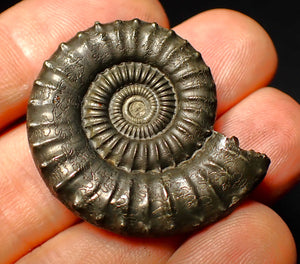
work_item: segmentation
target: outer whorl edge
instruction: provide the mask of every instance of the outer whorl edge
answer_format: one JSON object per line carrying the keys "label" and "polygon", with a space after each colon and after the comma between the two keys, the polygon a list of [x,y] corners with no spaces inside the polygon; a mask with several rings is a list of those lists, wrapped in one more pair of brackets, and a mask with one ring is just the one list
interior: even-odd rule
{"label": "outer whorl edge", "polygon": [[213,79],[200,54],[188,43],[171,30],[163,28],[154,23],[148,23],[135,19],[130,21],[118,21],[106,24],[97,23],[91,28],[78,34],[68,42],[61,44],[56,52],[45,63],[34,85],[28,105],[27,124],[29,142],[35,162],[45,182],[54,195],[77,215],[93,224],[123,235],[142,236],[163,236],[189,232],[204,227],[229,213],[265,176],[270,161],[265,155],[240,149],[237,138],[228,138],[213,130],[216,108],[216,91]]}

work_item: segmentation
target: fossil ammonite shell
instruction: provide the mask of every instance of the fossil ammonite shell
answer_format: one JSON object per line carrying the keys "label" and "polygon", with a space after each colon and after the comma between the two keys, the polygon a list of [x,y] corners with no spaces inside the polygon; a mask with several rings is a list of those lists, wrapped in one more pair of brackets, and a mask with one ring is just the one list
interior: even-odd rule
{"label": "fossil ammonite shell", "polygon": [[63,43],[44,66],[34,85],[28,106],[27,124],[29,141],[36,165],[47,185],[55,196],[75,213],[88,222],[120,234],[136,236],[163,236],[193,231],[217,220],[229,213],[265,176],[270,161],[265,155],[240,149],[236,138],[229,139],[213,130],[216,108],[216,90],[210,71],[203,61],[201,55],[187,41],[182,39],[171,30],[163,28],[154,23],[148,23],[136,19],[129,21],[118,21],[107,24],[96,23],[92,28],[79,33],[67,43]]}

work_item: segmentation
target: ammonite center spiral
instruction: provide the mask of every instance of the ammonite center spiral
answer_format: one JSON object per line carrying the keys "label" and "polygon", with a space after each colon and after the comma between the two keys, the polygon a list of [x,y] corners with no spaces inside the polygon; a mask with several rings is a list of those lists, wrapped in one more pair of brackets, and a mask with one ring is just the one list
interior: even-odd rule
{"label": "ammonite center spiral", "polygon": [[[147,91],[147,87],[142,87],[139,85],[130,85],[122,90],[121,92],[117,93],[111,105],[111,118],[113,119],[113,123],[116,128],[121,131],[125,128],[124,134],[130,135],[131,133],[128,131],[134,131],[133,137],[137,136],[140,139],[149,137],[152,135],[149,133],[140,133],[146,128],[141,128],[141,125],[150,123],[158,108],[157,103],[155,96],[148,91],[145,97],[141,95],[139,90]],[[133,127],[130,129],[126,128],[126,125],[120,120],[123,116],[124,122],[130,123]],[[125,97],[121,101],[119,97]],[[125,95],[129,92],[129,95]],[[121,128],[119,126],[121,122]],[[116,118],[115,116],[119,116]]]}
{"label": "ammonite center spiral", "polygon": [[[112,67],[97,75],[96,79],[92,83],[85,96],[83,101],[82,114],[83,126],[87,136],[101,157],[110,161],[114,164],[128,170],[160,170],[156,163],[150,162],[149,151],[151,143],[155,146],[158,143],[155,137],[160,136],[169,128],[170,121],[174,118],[176,106],[177,106],[175,92],[168,78],[156,68],[142,63],[130,62],[126,62]],[[124,152],[132,154],[124,158]]]}
{"label": "ammonite center spiral", "polygon": [[188,42],[177,35],[174,31],[160,27],[155,23],[148,23],[135,19],[130,21],[117,21],[106,24],[97,23],[91,28],[77,34],[73,39],[61,45],[44,66],[34,85],[28,105],[27,120],[28,136],[35,163],[47,185],[55,196],[77,215],[95,225],[120,234],[139,236],[163,236],[189,232],[203,227],[226,215],[264,178],[270,161],[265,155],[240,149],[236,138],[229,139],[213,130],[216,110],[216,88],[209,69],[198,52]]}

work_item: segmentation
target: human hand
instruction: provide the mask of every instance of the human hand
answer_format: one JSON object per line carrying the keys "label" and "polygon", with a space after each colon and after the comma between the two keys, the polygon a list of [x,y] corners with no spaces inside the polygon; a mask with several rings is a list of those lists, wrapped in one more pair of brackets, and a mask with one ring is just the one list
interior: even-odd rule
{"label": "human hand", "polygon": [[168,22],[165,14],[158,2],[154,0],[137,1],[131,0],[91,1],[75,0],[71,1],[53,0],[26,0],[0,15],[0,112],[0,126],[3,130],[0,139],[0,242],[0,263],[10,263],[17,260],[21,263],[201,263],[294,263],[296,257],[294,241],[286,225],[272,210],[260,202],[272,202],[293,185],[300,170],[299,160],[300,156],[300,106],[286,95],[272,88],[266,88],[276,69],[277,59],[274,47],[268,36],[257,23],[242,14],[227,10],[212,10],[196,16],[173,29],[182,37],[188,39],[195,49],[200,51],[206,63],[211,69],[217,86],[218,102],[218,118],[214,128],[229,137],[233,135],[238,137],[243,148],[266,153],[272,161],[268,174],[263,182],[248,201],[244,203],[226,218],[188,237],[149,239],[125,238],[100,229],[79,220],[51,195],[38,173],[32,160],[27,141],[26,129],[24,123],[11,126],[15,120],[25,114],[27,102],[33,82],[37,76],[42,64],[56,49],[59,43],[68,40],[77,32],[92,26],[95,21],[106,23],[117,19],[126,20],[137,17],[150,22],[157,21],[161,26],[168,27]]}

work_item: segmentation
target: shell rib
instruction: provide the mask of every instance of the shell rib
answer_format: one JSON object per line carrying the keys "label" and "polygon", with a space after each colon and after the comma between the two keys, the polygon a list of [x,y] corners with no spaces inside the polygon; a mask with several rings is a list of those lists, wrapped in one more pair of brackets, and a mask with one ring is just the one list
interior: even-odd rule
{"label": "shell rib", "polygon": [[187,42],[170,30],[162,28],[155,23],[148,23],[135,19],[130,21],[118,21],[107,24],[96,23],[93,27],[80,33],[68,42],[62,44],[44,66],[34,85],[28,106],[27,123],[29,142],[36,165],[48,187],[56,197],[80,217],[93,224],[123,235],[142,236],[163,236],[189,232],[203,227],[227,215],[264,177],[270,162],[266,155],[240,149],[236,138],[229,139],[213,130],[216,108],[216,95],[215,86],[209,69],[198,52]]}

